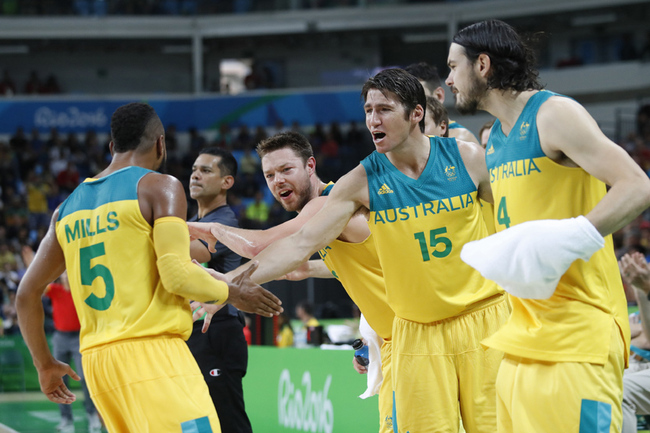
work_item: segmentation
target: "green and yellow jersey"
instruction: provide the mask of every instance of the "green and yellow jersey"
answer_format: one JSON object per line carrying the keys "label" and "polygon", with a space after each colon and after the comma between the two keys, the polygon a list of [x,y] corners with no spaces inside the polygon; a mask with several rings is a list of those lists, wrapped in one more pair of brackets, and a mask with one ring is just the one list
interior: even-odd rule
{"label": "green and yellow jersey", "polygon": [[182,297],[170,293],[162,287],[157,268],[153,242],[153,228],[141,214],[137,192],[139,180],[152,171],[137,167],[127,167],[100,179],[86,179],[61,205],[56,226],[56,235],[63,250],[71,291],[81,324],[80,341],[81,351],[97,346],[126,339],[165,335],[173,335],[188,339],[192,328],[192,321],[188,302]]}
{"label": "green and yellow jersey", "polygon": [[[604,248],[595,253],[588,262],[576,260],[561,279],[553,296],[544,300],[523,299],[511,297],[513,311],[509,321],[502,329],[486,341],[488,345],[513,355],[544,361],[585,362],[603,364],[607,361],[613,319],[617,324],[629,352],[629,329],[626,301],[614,252],[612,237],[607,235]],[[495,228],[500,231],[526,221],[549,219],[564,219],[584,215],[591,211],[607,192],[605,184],[578,167],[568,167],[557,164],[546,156],[541,148],[536,121],[539,108],[549,97],[561,95],[542,90],[530,98],[509,135],[504,136],[499,120],[493,126],[486,152],[486,157],[495,204]]]}
{"label": "green and yellow jersey", "polygon": [[428,323],[452,317],[485,305],[485,301],[503,292],[493,282],[486,280],[476,271],[460,259],[460,250],[465,243],[486,237],[487,233],[477,196],[478,192],[464,165],[455,138],[430,137],[430,153],[426,166],[417,180],[403,174],[382,154],[375,152],[362,161],[368,177],[370,214],[369,223],[385,279],[388,302],[398,317],[415,322]]}
{"label": "green and yellow jersey", "polygon": [[[337,239],[318,252],[330,271],[341,283],[350,297],[360,310],[374,331],[385,340],[390,340],[392,335],[392,325],[394,313],[388,304],[383,275],[372,234],[362,242],[356,243],[345,242]],[[334,183],[330,183],[321,195],[328,195]]]}

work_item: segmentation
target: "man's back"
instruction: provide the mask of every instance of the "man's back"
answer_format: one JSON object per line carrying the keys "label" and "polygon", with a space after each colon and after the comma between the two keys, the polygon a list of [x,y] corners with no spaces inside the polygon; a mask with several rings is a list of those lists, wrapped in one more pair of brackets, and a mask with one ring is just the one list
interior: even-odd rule
{"label": "man's back", "polygon": [[57,238],[64,252],[71,288],[81,323],[81,351],[98,345],[125,339],[164,334],[178,335],[186,338],[191,330],[191,318],[189,314],[181,316],[172,305],[190,310],[183,298],[163,290],[156,265],[156,257],[152,240],[152,227],[142,216],[138,200],[138,185],[140,180],[151,171],[138,167],[128,167],[96,180],[88,180],[78,187],[61,206],[56,226]]}

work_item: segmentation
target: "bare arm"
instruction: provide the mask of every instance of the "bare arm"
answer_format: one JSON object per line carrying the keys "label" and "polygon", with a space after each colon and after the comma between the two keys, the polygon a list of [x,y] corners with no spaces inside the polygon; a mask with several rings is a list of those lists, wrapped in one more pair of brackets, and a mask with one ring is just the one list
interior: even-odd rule
{"label": "bare arm", "polygon": [[210,248],[213,248],[217,240],[224,244],[234,252],[244,257],[251,258],[255,256],[276,240],[281,239],[295,233],[314,215],[318,212],[325,202],[327,197],[319,197],[309,201],[295,218],[265,230],[254,230],[231,227],[218,223],[208,223],[192,222],[188,223],[190,234],[193,239],[201,239],[207,242]]}
{"label": "bare arm", "polygon": [[467,141],[457,140],[458,147],[465,166],[468,172],[478,189],[478,197],[482,200],[493,204],[493,198],[489,180],[489,175],[486,164],[485,155],[485,150],[478,145]]}
{"label": "bare arm", "polygon": [[206,272],[204,268],[191,262],[189,235],[185,222],[186,208],[186,200],[184,191],[179,181],[173,177],[156,173],[146,175],[140,182],[138,192],[141,209],[145,218],[150,217],[153,222],[153,237],[157,258],[157,266],[164,288],[172,293],[191,299],[204,302],[209,301],[220,304],[226,301],[241,310],[270,317],[283,311],[280,300],[274,295],[253,282],[250,277],[256,265],[246,265],[238,278],[232,278],[227,282],[217,280]]}
{"label": "bare arm", "polygon": [[623,149],[607,138],[602,132],[595,121],[581,105],[571,99],[560,97],[553,97],[543,104],[538,113],[538,127],[542,149],[549,158],[566,165],[577,165],[611,187],[603,199],[586,216],[603,236],[610,234],[626,225],[650,205],[650,179]]}
{"label": "bare arm", "polygon": [[[367,206],[368,200],[368,188],[365,170],[362,166],[358,166],[338,181],[321,210],[313,217],[296,233],[273,243],[254,259],[260,261],[260,266],[253,275],[253,280],[260,284],[280,277],[293,270],[308,259],[316,251],[336,239],[344,229],[350,219],[361,206]],[[241,267],[231,272],[236,275],[241,271]]]}
{"label": "bare arm", "polygon": [[279,279],[285,279],[293,281],[299,281],[308,278],[316,278],[329,279],[334,277],[329,269],[323,261],[319,259],[314,260],[310,260],[301,264],[298,268],[293,271],[288,273]]}
{"label": "bare arm", "polygon": [[44,331],[44,313],[41,298],[48,284],[52,282],[62,274],[65,269],[65,263],[63,252],[55,235],[55,223],[58,216],[58,210],[53,216],[48,230],[31,264],[27,270],[19,285],[16,300],[16,307],[20,329],[29,350],[38,373],[41,390],[51,402],[71,404],[75,399],[74,394],[69,391],[62,379],[66,374],[76,380],[80,380],[79,376],[66,364],[56,360],[49,349]]}

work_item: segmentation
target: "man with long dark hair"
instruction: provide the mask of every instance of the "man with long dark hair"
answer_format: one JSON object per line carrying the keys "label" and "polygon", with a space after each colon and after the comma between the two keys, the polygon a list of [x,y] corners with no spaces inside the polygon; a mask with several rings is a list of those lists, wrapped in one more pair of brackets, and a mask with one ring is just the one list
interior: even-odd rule
{"label": "man with long dark hair", "polygon": [[622,376],[629,352],[629,328],[626,303],[610,234],[626,225],[650,204],[650,180],[624,150],[607,138],[587,111],[574,100],[542,89],[535,64],[535,52],[514,29],[503,21],[491,20],[474,24],[459,31],[453,38],[448,57],[450,72],[447,81],[456,97],[456,107],[462,114],[484,110],[496,117],[485,152],[494,199],[497,234],[465,247],[462,258],[510,292],[513,311],[508,323],[498,332],[484,342],[486,346],[504,351],[506,356],[499,370],[497,385],[498,432],[619,432],[621,427]]}

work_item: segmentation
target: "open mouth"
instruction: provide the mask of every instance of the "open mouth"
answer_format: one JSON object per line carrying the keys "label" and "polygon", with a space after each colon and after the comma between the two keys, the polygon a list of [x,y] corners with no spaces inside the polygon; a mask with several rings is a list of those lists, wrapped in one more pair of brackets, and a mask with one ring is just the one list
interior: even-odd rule
{"label": "open mouth", "polygon": [[379,140],[385,137],[386,135],[385,133],[381,132],[373,132],[373,137],[375,140]]}
{"label": "open mouth", "polygon": [[280,197],[285,198],[289,197],[291,195],[292,191],[290,190],[286,190],[279,193]]}

